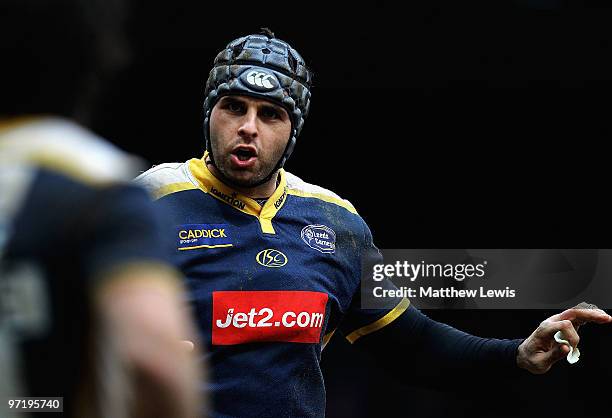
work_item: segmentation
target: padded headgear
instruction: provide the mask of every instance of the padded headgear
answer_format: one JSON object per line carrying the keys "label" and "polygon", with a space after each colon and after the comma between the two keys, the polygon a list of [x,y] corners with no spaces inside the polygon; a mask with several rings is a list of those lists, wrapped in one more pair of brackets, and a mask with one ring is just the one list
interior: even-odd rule
{"label": "padded headgear", "polygon": [[290,116],[292,126],[291,135],[283,155],[268,177],[259,183],[267,181],[278,169],[282,168],[294,149],[296,140],[302,129],[304,120],[308,113],[310,103],[312,74],[297,51],[287,43],[274,37],[273,33],[264,28],[261,34],[250,35],[233,40],[215,57],[213,69],[210,71],[205,90],[204,113],[204,132],[207,150],[214,165],[209,129],[210,117],[213,107],[221,97],[233,94],[250,96],[271,101],[285,108]]}

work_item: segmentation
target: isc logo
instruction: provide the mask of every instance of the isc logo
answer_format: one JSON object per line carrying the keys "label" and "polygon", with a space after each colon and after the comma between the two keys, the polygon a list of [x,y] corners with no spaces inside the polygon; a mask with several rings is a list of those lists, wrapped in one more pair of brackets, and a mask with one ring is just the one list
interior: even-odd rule
{"label": "isc logo", "polygon": [[256,256],[256,261],[261,265],[266,267],[275,268],[281,267],[287,264],[287,257],[281,252],[277,250],[273,249],[266,249],[259,252]]}

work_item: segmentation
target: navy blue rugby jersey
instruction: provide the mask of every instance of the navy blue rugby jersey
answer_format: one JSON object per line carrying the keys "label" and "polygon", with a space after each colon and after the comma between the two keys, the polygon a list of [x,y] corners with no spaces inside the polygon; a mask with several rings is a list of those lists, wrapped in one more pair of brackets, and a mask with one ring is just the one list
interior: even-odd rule
{"label": "navy blue rugby jersey", "polygon": [[[87,361],[86,338],[91,329],[90,314],[92,301],[91,296],[102,278],[117,270],[146,264],[155,268],[171,268],[164,248],[160,243],[163,238],[161,219],[154,209],[145,190],[132,184],[131,180],[140,166],[136,160],[74,123],[58,118],[42,118],[16,122],[0,128],[0,298],[0,333],[11,331],[4,336],[19,345],[17,352],[22,369],[12,372],[21,376],[22,387],[13,388],[9,396],[64,396],[64,411],[69,417],[78,383],[83,380],[83,362]],[[2,366],[0,385],[9,377],[8,366],[15,366],[15,362],[8,362]]]}
{"label": "navy blue rugby jersey", "polygon": [[361,255],[366,251],[376,250],[368,227],[352,205],[328,190],[307,183],[284,170],[280,170],[280,182],[275,192],[263,206],[233,190],[213,176],[202,158],[156,166],[139,176],[136,181],[148,188],[156,200],[168,213],[174,226],[175,262],[186,278],[189,296],[202,341],[207,343],[206,360],[210,368],[209,382],[202,386],[211,395],[214,417],[322,417],[325,412],[325,390],[320,364],[322,350],[336,330],[353,343],[362,336],[372,333],[390,323],[408,308],[408,300],[399,298],[389,310],[360,310]]}

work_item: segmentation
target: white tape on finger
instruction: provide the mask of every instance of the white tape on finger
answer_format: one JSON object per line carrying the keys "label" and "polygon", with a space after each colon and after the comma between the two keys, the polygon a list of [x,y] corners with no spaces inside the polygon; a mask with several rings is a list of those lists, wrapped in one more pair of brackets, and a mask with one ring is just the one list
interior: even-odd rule
{"label": "white tape on finger", "polygon": [[578,362],[580,356],[580,352],[578,348],[573,348],[563,334],[562,331],[558,331],[554,336],[555,341],[560,344],[564,344],[568,346],[570,351],[567,356],[567,361],[571,364]]}

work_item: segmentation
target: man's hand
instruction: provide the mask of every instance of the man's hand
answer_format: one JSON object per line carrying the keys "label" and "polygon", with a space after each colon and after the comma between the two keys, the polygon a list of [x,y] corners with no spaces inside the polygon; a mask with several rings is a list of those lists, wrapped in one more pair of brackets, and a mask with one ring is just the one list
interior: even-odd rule
{"label": "man's hand", "polygon": [[569,346],[558,344],[554,339],[555,332],[561,331],[572,347],[577,347],[580,338],[577,331],[580,326],[589,322],[604,324],[612,322],[612,317],[603,311],[585,303],[581,303],[575,307],[558,314],[554,315],[543,321],[540,325],[518,348],[517,365],[535,374],[544,374],[558,361],[567,355],[569,351]]}

